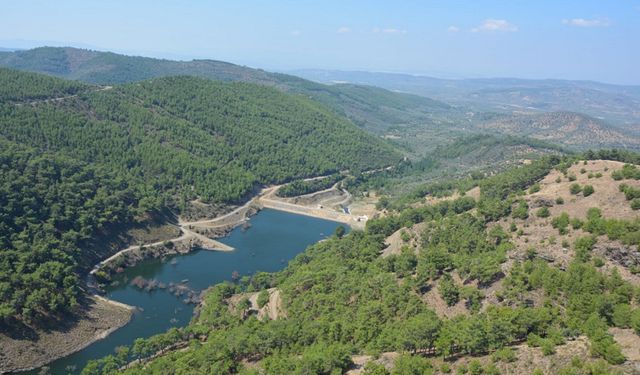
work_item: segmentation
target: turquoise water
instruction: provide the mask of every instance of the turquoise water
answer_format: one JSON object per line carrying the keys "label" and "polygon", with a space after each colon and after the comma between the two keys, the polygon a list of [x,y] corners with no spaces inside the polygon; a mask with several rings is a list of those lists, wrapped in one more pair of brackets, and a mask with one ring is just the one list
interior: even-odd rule
{"label": "turquoise water", "polygon": [[146,261],[125,271],[116,278],[120,283],[106,291],[106,297],[140,308],[129,324],[81,351],[56,361],[49,365],[52,374],[79,373],[88,360],[112,354],[117,346],[132,344],[136,337],[147,337],[163,332],[172,327],[181,327],[187,325],[193,314],[194,305],[183,303],[184,296],[176,297],[168,289],[158,289],[148,292],[131,285],[130,281],[138,275],[146,279],[154,279],[167,285],[183,283],[191,289],[197,291],[203,290],[213,284],[232,279],[232,274],[237,273],[241,276],[253,274],[257,271],[273,272],[283,269],[289,261],[308,246],[331,235],[340,224],[335,222],[272,210],[266,209],[250,219],[251,226],[247,231],[237,227],[226,237],[218,240],[235,248],[233,252],[222,252],[202,250],[167,258],[163,261],[157,259]]}

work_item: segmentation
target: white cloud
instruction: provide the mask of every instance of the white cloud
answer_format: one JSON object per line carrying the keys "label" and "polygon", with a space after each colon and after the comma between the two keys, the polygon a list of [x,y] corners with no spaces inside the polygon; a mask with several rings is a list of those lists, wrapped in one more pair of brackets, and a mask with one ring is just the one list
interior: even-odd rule
{"label": "white cloud", "polygon": [[505,32],[514,32],[518,30],[517,26],[514,25],[505,20],[495,19],[485,19],[482,24],[477,27],[471,29],[471,31],[475,33],[480,32],[494,32],[498,31]]}
{"label": "white cloud", "polygon": [[351,32],[351,29],[349,27],[343,26],[337,29],[337,33],[338,33],[342,34]]}
{"label": "white cloud", "polygon": [[303,33],[299,30],[292,30],[290,34],[295,37],[299,36]]}
{"label": "white cloud", "polygon": [[562,22],[564,24],[579,27],[609,27],[610,23],[609,19],[605,18],[586,19],[580,18],[575,18],[573,19],[563,19]]}
{"label": "white cloud", "polygon": [[454,25],[450,26],[449,26],[447,30],[449,32],[456,33],[454,32],[459,32],[460,30],[460,28],[456,26],[452,26]]}
{"label": "white cloud", "polygon": [[380,28],[376,27],[372,29],[373,34],[374,33],[378,33],[393,34],[406,34],[407,32],[407,30],[395,28]]}
{"label": "white cloud", "polygon": [[383,34],[384,33],[391,34],[406,34],[407,32],[408,31],[404,30],[393,28],[384,28],[386,29],[382,29]]}

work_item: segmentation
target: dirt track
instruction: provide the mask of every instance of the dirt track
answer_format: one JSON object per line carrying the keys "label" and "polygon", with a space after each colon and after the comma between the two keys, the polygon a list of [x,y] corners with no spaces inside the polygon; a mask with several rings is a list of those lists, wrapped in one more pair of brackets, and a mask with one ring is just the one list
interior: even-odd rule
{"label": "dirt track", "polygon": [[277,187],[267,191],[256,200],[262,207],[309,216],[340,222],[348,225],[356,229],[364,229],[367,218],[354,215],[345,212],[341,212],[325,206],[323,203],[327,203],[334,207],[344,205],[352,199],[349,193],[345,191],[345,197],[337,202],[335,196],[330,197],[325,200],[303,199],[315,196],[319,196],[331,191],[339,191],[335,184],[332,188],[324,190],[320,192],[312,193],[305,196],[295,197],[297,200],[307,202],[307,204],[300,204],[292,203],[293,198],[280,198],[276,196]]}

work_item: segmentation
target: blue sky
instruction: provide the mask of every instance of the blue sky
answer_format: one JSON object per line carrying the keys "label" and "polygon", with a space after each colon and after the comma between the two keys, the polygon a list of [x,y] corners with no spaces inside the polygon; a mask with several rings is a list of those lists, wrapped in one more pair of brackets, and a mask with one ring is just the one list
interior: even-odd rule
{"label": "blue sky", "polygon": [[402,72],[450,77],[507,77],[585,79],[624,84],[640,84],[640,0],[512,1],[410,1],[346,1],[327,0],[321,1],[245,1],[241,0],[213,1],[112,0],[108,1],[79,0],[57,1],[4,0],[1,5],[0,46],[25,48],[40,45],[69,45],[151,56],[182,59],[210,58],[273,70],[311,68]]}

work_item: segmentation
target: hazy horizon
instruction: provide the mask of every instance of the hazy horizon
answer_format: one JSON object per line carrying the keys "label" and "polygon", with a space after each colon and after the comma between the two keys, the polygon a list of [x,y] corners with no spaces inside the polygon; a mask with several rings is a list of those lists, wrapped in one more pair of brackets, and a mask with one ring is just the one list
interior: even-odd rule
{"label": "hazy horizon", "polygon": [[640,52],[636,45],[640,37],[640,1],[625,1],[610,3],[595,1],[570,1],[559,3],[549,1],[504,3],[486,0],[470,3],[460,1],[446,2],[441,1],[390,3],[382,1],[320,2],[309,1],[272,3],[256,0],[230,3],[195,1],[186,6],[176,0],[158,4],[147,0],[131,3],[116,1],[105,3],[71,0],[54,4],[43,1],[27,1],[5,5],[5,21],[0,26],[0,47],[26,49],[44,45],[78,47],[126,54],[178,60],[213,59],[279,72],[310,69],[396,73],[430,76],[440,78],[509,78],[582,80],[627,85],[640,85]]}

